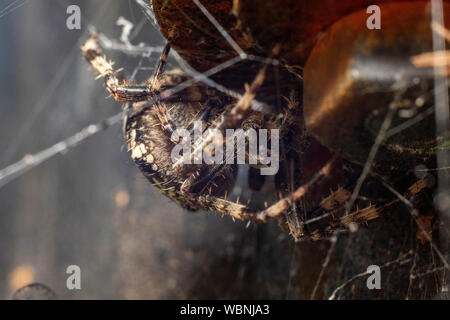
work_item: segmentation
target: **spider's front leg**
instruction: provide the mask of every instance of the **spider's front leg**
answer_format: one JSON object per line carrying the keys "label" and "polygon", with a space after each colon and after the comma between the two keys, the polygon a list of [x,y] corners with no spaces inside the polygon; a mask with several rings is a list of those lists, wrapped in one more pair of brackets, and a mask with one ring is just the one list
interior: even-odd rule
{"label": "spider's front leg", "polygon": [[166,45],[162,53],[154,74],[150,81],[145,85],[131,85],[121,80],[116,76],[122,69],[115,70],[113,67],[114,63],[111,61],[107,61],[102,52],[102,49],[99,43],[97,34],[93,33],[91,36],[81,48],[84,57],[97,72],[98,74],[98,78],[105,78],[105,85],[108,91],[114,98],[117,102],[137,102],[150,100],[153,97],[158,93],[156,86],[158,78],[161,76],[170,49],[170,45]]}

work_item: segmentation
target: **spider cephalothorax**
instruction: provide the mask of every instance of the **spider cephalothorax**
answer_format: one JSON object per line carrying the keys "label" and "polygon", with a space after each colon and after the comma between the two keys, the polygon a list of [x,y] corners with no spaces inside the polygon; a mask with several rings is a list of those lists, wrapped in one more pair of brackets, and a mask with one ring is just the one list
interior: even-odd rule
{"label": "spider cephalothorax", "polygon": [[[171,141],[173,129],[165,128],[164,121],[169,119],[174,128],[185,128],[192,131],[194,121],[200,121],[206,127],[212,126],[214,121],[227,109],[231,107],[234,100],[224,95],[218,95],[214,89],[199,85],[194,85],[184,90],[180,93],[163,102],[163,108],[144,108],[128,117],[125,121],[124,135],[132,158],[148,179],[153,184],[165,194],[184,207],[192,210],[203,209],[200,203],[192,199],[181,191],[184,182],[193,176],[209,176],[213,178],[203,181],[198,181],[197,185],[190,187],[198,193],[213,196],[221,196],[230,191],[234,184],[236,173],[235,165],[211,165],[199,164],[185,165],[175,168],[170,153],[178,141]],[[165,90],[187,80],[186,76],[178,72],[170,72],[159,79],[160,90]],[[168,115],[162,117],[166,110]]]}

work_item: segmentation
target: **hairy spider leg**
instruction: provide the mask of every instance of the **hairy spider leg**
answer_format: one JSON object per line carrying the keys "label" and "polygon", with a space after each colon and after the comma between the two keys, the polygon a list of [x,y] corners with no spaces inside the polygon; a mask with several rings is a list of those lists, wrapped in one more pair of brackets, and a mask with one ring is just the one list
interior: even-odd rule
{"label": "hairy spider leg", "polygon": [[156,88],[157,83],[160,79],[164,71],[164,70],[170,50],[171,46],[167,43],[164,47],[163,51],[162,52],[158,61],[158,63],[155,69],[153,77],[151,79],[150,86],[149,84],[150,89],[151,89],[155,90]]}
{"label": "hairy spider leg", "polygon": [[111,61],[107,61],[105,56],[102,54],[102,50],[98,41],[97,33],[93,33],[91,36],[81,48],[84,57],[97,72],[98,74],[98,78],[104,78],[105,86],[117,102],[134,102],[145,101],[150,98],[150,89],[146,86],[131,86],[121,83],[117,77],[117,73],[121,71],[113,68],[114,63]]}
{"label": "hairy spider leg", "polygon": [[129,102],[133,103],[149,101],[151,105],[147,105],[143,108],[136,108],[137,113],[144,111],[147,107],[153,107],[157,108],[160,121],[163,128],[170,137],[175,129],[171,118],[165,107],[158,101],[151,100],[159,94],[158,81],[162,76],[170,49],[170,44],[165,45],[155,70],[153,77],[151,77],[149,83],[145,85],[130,85],[124,82],[119,81],[116,74],[122,70],[115,70],[113,67],[114,63],[111,61],[107,61],[104,55],[96,33],[92,33],[91,36],[81,48],[85,58],[98,73],[98,78],[104,78],[106,88],[117,102]]}
{"label": "hairy spider leg", "polygon": [[[242,124],[250,113],[254,112],[251,107],[251,103],[255,96],[257,91],[261,86],[263,84],[267,67],[267,63],[258,73],[250,86],[246,85],[246,92],[239,100],[232,109],[219,119],[218,118],[217,123],[213,129],[217,129],[221,131],[225,129],[233,129],[240,128]],[[193,161],[195,154],[200,152],[215,139],[215,131],[211,130],[209,135],[203,138],[201,142],[197,144],[192,153],[190,161]],[[183,159],[180,159],[172,165],[175,170],[183,165]],[[223,143],[225,143],[225,137]]]}
{"label": "hairy spider leg", "polygon": [[329,174],[332,166],[338,156],[335,156],[326,164],[307,182],[298,188],[288,196],[281,199],[267,208],[261,211],[255,211],[249,208],[248,206],[226,200],[227,199],[208,195],[201,195],[187,194],[186,197],[193,197],[198,201],[202,203],[205,207],[236,219],[247,221],[252,221],[256,223],[265,223],[270,220],[277,217],[288,209],[292,203],[299,200],[304,197],[310,188],[322,178]]}
{"label": "hairy spider leg", "polygon": [[[245,84],[245,93],[238,101],[232,109],[228,111],[225,115],[218,119],[214,129],[222,131],[226,129],[236,129],[241,128],[243,123],[248,117],[250,115],[256,113],[252,108],[252,103],[255,98],[257,90],[261,87],[265,79],[268,66],[266,62],[252,82],[251,85]],[[209,135],[202,140],[193,150],[190,161],[193,161],[195,154],[202,151],[205,147],[213,141],[215,137],[214,130],[211,130]],[[271,59],[279,55],[280,51],[280,46],[278,45],[273,48]],[[176,161],[173,166],[175,170],[183,165],[183,159]],[[223,136],[222,146],[226,141],[225,135]],[[249,159],[249,155],[246,151],[246,158]],[[259,158],[257,156],[257,164]]]}
{"label": "hairy spider leg", "polygon": [[156,95],[157,83],[163,73],[164,69],[170,49],[170,45],[168,44],[164,47],[154,73],[147,85],[131,85],[119,80],[116,75],[121,71],[121,69],[115,70],[113,67],[114,63],[111,61],[107,61],[102,49],[99,43],[97,34],[94,32],[91,36],[81,48],[84,57],[97,72],[98,74],[98,78],[104,78],[106,87],[117,102],[136,102],[147,101]]}

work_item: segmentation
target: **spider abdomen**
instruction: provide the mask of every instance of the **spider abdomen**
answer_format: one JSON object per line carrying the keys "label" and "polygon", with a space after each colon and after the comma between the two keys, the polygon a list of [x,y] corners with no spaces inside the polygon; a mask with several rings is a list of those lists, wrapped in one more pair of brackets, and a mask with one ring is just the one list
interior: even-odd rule
{"label": "spider abdomen", "polygon": [[[205,175],[218,167],[205,164],[184,164],[180,167],[175,167],[175,160],[172,156],[172,150],[178,144],[173,141],[171,136],[177,128],[191,130],[194,122],[201,122],[204,129],[208,128],[233,100],[204,85],[199,84],[187,88],[178,94],[173,95],[168,99],[151,106],[145,106],[142,111],[137,107],[143,104],[135,104],[136,112],[124,120],[124,136],[128,150],[132,159],[152,185],[180,205],[190,210],[207,209],[182,191],[182,183],[192,175]],[[218,176],[210,181],[205,182],[197,192],[217,196],[222,196],[231,189],[234,184],[237,167],[233,165],[226,165]],[[163,76],[159,84],[161,92],[189,79],[176,71]],[[170,120],[173,128],[167,129],[162,119]]]}

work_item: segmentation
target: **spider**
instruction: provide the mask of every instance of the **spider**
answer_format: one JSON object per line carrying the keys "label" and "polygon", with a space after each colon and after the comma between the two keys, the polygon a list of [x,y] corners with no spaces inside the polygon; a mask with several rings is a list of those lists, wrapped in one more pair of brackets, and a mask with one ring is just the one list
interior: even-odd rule
{"label": "spider", "polygon": [[[246,79],[257,71],[240,96],[230,96],[178,70],[164,71],[170,48],[169,43],[165,46],[153,75],[142,85],[135,85],[119,78],[112,62],[105,59],[97,34],[93,34],[82,47],[83,56],[105,82],[106,89],[117,102],[132,103],[124,120],[123,132],[127,147],[132,159],[148,180],[164,194],[183,207],[193,211],[201,210],[218,212],[236,219],[258,223],[264,223],[274,218],[281,217],[281,227],[289,232],[295,240],[311,239],[316,240],[347,230],[351,226],[379,218],[382,211],[401,200],[385,201],[384,207],[372,203],[380,198],[387,198],[386,194],[372,191],[380,188],[380,180],[369,176],[365,184],[371,195],[351,199],[352,194],[349,190],[355,185],[361,173],[361,167],[329,151],[307,133],[303,118],[303,111],[298,102],[302,98],[301,75],[285,65],[276,64],[271,71],[267,63],[241,63],[218,74],[217,78],[248,73]],[[278,200],[262,209],[250,203],[244,204],[228,200],[228,195],[235,185],[239,165],[231,164],[187,164],[172,161],[171,154],[178,141],[173,139],[174,132],[181,128],[192,132],[194,121],[200,121],[204,129],[215,129],[223,132],[227,129],[279,129],[282,147],[281,158],[283,169],[275,177],[275,188],[278,193]],[[412,199],[431,184],[425,178],[418,181],[412,181],[407,196]],[[192,141],[192,149],[203,151],[215,140],[208,136]],[[264,179],[253,170],[261,167],[257,160],[258,165],[250,166],[249,182],[257,185],[255,189],[260,189]],[[277,106],[267,113],[253,107],[259,98]],[[357,206],[355,211],[349,211],[352,207],[344,207],[349,200]],[[273,50],[274,58],[280,53],[280,48],[276,46]],[[296,165],[301,170],[293,170]]]}
{"label": "spider", "polygon": [[[265,222],[269,217],[278,215],[282,212],[278,208],[281,204],[298,199],[302,196],[298,192],[290,198],[284,199],[274,207],[267,208],[264,212],[253,212],[245,206],[227,201],[224,196],[233,186],[237,171],[236,165],[223,164],[219,165],[178,165],[171,160],[171,150],[178,143],[170,138],[178,127],[192,130],[193,122],[200,119],[207,129],[213,126],[220,128],[239,127],[272,128],[280,126],[274,117],[265,118],[251,109],[250,103],[264,80],[265,69],[261,71],[241,99],[237,100],[223,94],[212,88],[198,82],[175,95],[170,91],[177,86],[191,79],[179,70],[163,73],[170,46],[166,45],[162,53],[153,76],[142,86],[127,85],[116,77],[117,71],[112,68],[112,63],[105,60],[95,33],[82,48],[85,58],[105,80],[106,87],[117,102],[132,102],[134,111],[124,120],[124,135],[132,158],[147,178],[165,194],[184,207],[193,210],[215,210],[238,219]],[[158,101],[158,96],[168,96],[164,101]],[[326,174],[330,165],[328,165],[321,170]],[[205,146],[208,141],[201,141]],[[200,143],[193,140],[193,144]]]}

